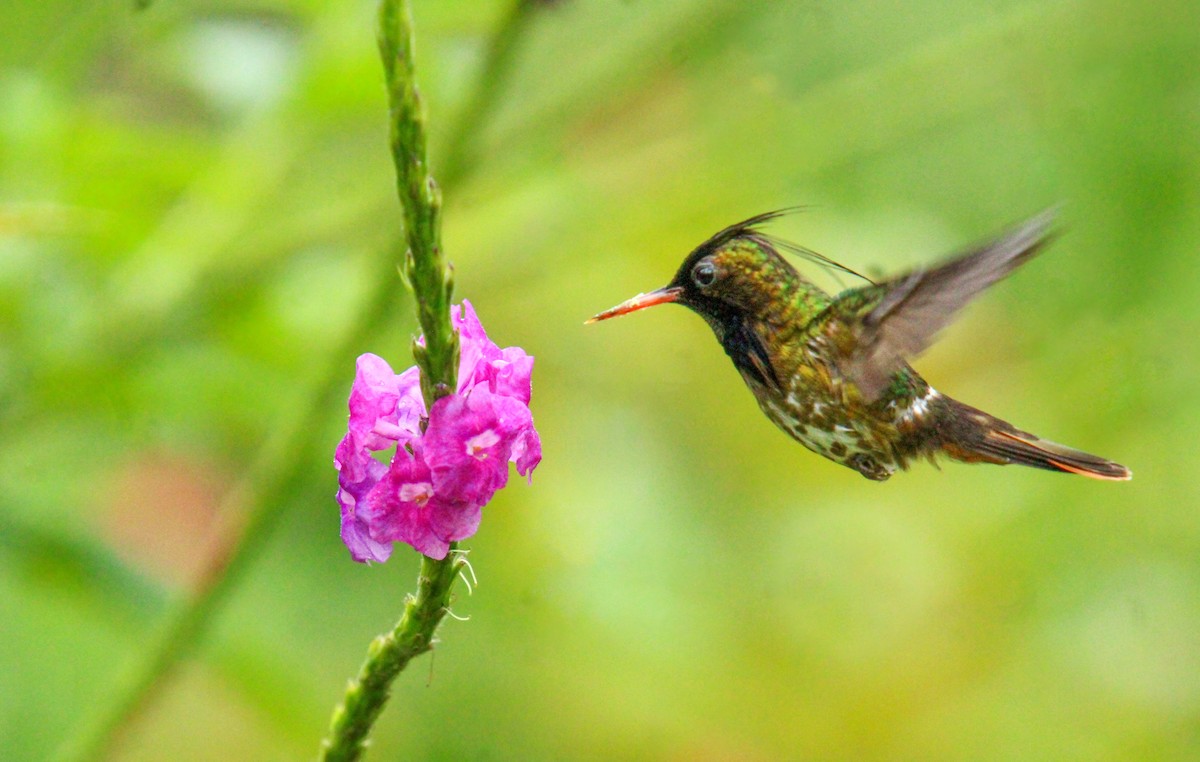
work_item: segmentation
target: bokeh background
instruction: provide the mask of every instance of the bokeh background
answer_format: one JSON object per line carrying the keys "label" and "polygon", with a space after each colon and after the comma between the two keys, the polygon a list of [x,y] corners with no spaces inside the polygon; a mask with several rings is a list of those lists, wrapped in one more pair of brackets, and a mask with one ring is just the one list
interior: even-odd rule
{"label": "bokeh background", "polygon": [[[460,296],[471,299],[495,339],[536,354],[534,410],[546,451],[531,487],[517,479],[487,508],[481,532],[467,543],[480,586],[460,595],[439,649],[403,675],[375,734],[373,759],[960,760],[1200,760],[1200,515],[1195,478],[1200,311],[1200,7],[1192,2],[562,2],[534,4],[511,30],[507,73],[481,74],[509,3],[415,0],[419,76],[429,109],[433,170],[445,183],[444,237]],[[0,628],[0,749],[5,759],[43,760],[113,700],[170,613],[241,532],[250,505],[280,505],[282,513],[208,621],[207,636],[124,732],[116,760],[309,759],[371,636],[390,627],[415,579],[416,555],[401,548],[385,566],[354,565],[339,542],[332,451],[344,428],[355,353],[374,351],[404,367],[415,319],[398,279],[385,320],[349,351],[341,345],[371,317],[371,284],[394,276],[399,226],[370,1],[166,0],[152,3],[47,0],[0,4]],[[862,271],[885,274],[933,260],[1060,201],[1065,234],[1042,256],[988,294],[917,365],[940,389],[1043,435],[1128,463],[1136,480],[1117,485],[1017,468],[920,465],[880,486],[804,451],[766,422],[702,320],[669,306],[585,329],[584,317],[666,281],[689,249],[725,224],[774,207],[809,205],[771,229]]]}

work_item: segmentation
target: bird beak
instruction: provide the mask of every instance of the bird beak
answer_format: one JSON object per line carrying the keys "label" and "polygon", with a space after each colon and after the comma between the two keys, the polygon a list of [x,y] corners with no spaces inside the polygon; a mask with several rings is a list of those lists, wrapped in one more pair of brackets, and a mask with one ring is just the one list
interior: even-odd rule
{"label": "bird beak", "polygon": [[639,294],[616,306],[602,312],[585,321],[585,324],[590,324],[653,306],[677,301],[683,293],[682,287],[664,287],[646,294]]}

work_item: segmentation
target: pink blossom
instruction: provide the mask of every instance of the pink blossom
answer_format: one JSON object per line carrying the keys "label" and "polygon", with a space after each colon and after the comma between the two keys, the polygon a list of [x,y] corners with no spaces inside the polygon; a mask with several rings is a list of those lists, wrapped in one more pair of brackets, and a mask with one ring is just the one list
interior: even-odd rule
{"label": "pink blossom", "polygon": [[[387,560],[393,542],[403,542],[432,558],[445,558],[450,543],[473,535],[480,523],[481,509],[507,481],[509,461],[515,463],[519,474],[528,476],[541,460],[541,447],[529,407],[533,359],[518,347],[500,348],[490,341],[469,302],[452,308],[452,321],[460,337],[459,390],[435,402],[423,433],[421,425],[426,415],[416,366],[396,375],[384,359],[366,353],[359,358],[349,400],[350,416],[348,431],[335,452],[335,466],[339,472],[338,500],[342,517],[342,538],[356,561]],[[394,448],[386,465],[373,454]]]}
{"label": "pink blossom", "polygon": [[439,492],[458,500],[482,505],[490,500],[494,492],[504,487],[508,477],[508,464],[513,458],[514,443],[529,436],[533,429],[531,412],[520,400],[491,393],[485,386],[478,386],[465,395],[451,395],[440,400],[434,405],[425,441],[426,457],[433,475],[433,482]]}
{"label": "pink blossom", "polygon": [[500,348],[488,338],[469,301],[464,300],[461,306],[451,307],[452,323],[459,333],[461,346],[459,373],[459,394],[464,393],[480,384],[486,384],[492,393],[515,398],[527,406],[531,398],[531,377],[534,357],[529,356],[519,347]]}

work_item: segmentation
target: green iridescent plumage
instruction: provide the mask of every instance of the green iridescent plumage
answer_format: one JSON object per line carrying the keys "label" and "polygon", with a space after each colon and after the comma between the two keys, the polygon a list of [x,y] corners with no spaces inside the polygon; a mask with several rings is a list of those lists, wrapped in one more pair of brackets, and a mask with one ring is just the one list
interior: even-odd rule
{"label": "green iridescent plumage", "polygon": [[906,361],[922,351],[970,300],[1039,251],[1050,238],[1051,212],[1035,217],[1001,237],[935,267],[830,295],[799,274],[778,249],[797,250],[839,267],[836,263],[766,236],[758,227],[779,213],[762,215],[726,228],[692,251],[667,287],[634,298],[591,319],[602,320],[660,303],[679,302],[703,316],[767,416],[789,435],[817,453],[881,481],[916,459],[943,455],[965,462],[1013,463],[1107,479],[1130,479],[1130,470],[1111,461],[1044,440],[934,390]]}

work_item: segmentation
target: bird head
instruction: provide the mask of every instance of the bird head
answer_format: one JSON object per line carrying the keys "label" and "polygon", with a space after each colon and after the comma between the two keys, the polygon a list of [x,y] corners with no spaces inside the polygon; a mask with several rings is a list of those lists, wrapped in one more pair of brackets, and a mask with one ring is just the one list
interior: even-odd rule
{"label": "bird head", "polygon": [[636,296],[589,319],[589,323],[616,317],[659,304],[678,303],[698,313],[717,329],[731,322],[766,314],[779,299],[785,289],[800,276],[778,252],[770,239],[757,231],[756,226],[781,214],[773,212],[755,217],[724,229],[693,250],[685,259],[669,284],[654,291]]}

